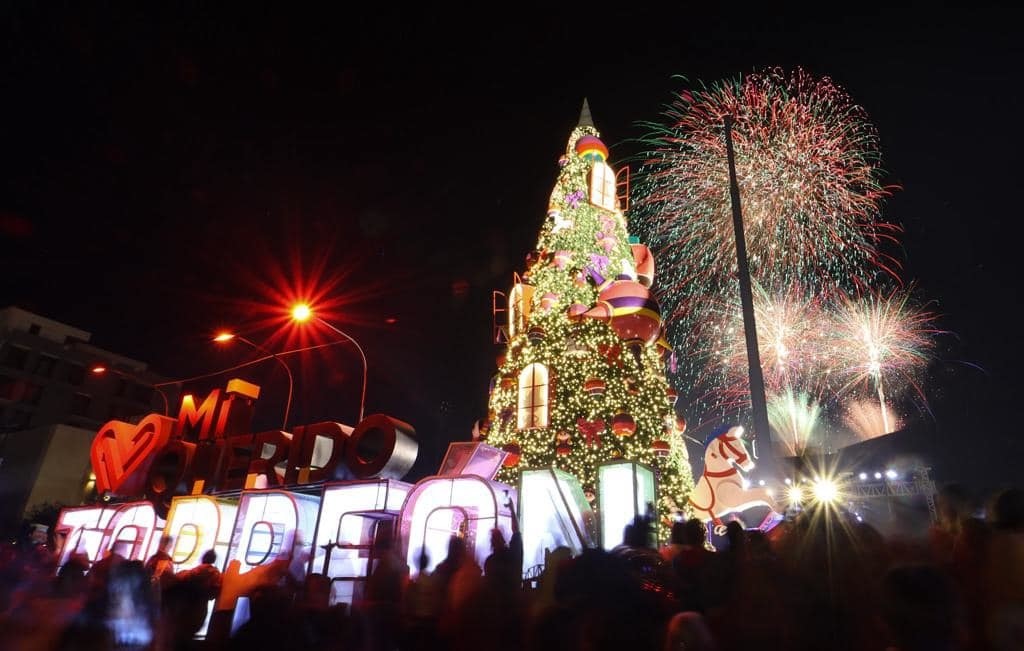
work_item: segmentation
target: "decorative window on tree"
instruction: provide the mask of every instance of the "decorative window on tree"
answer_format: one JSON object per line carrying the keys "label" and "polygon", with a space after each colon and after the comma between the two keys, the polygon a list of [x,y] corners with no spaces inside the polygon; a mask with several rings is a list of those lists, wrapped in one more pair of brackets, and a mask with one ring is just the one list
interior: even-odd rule
{"label": "decorative window on tree", "polygon": [[546,366],[535,362],[525,367],[519,376],[519,387],[517,425],[519,429],[541,428],[548,426],[548,406],[549,384],[548,370]]}
{"label": "decorative window on tree", "polygon": [[590,203],[606,210],[612,211],[616,210],[616,180],[614,170],[604,162],[596,161],[592,168],[590,184]]}
{"label": "decorative window on tree", "polygon": [[533,286],[518,282],[512,286],[509,299],[509,337],[512,337],[525,329],[525,324],[529,316],[531,302],[533,294]]}

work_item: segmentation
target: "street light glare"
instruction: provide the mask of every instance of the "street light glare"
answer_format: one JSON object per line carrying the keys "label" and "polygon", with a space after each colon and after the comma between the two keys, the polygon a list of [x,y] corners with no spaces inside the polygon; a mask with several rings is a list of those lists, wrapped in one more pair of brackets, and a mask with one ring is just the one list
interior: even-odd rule
{"label": "street light glare", "polygon": [[92,367],[91,372],[95,374],[101,374],[105,373],[107,370],[106,366],[100,365],[99,365]]}
{"label": "street light glare", "polygon": [[826,504],[830,504],[836,501],[839,496],[839,488],[833,480],[826,478],[820,478],[813,483],[813,493],[815,498],[819,503]]}
{"label": "street light glare", "polygon": [[803,498],[803,492],[801,488],[796,485],[792,485],[787,491],[787,496],[790,503],[794,505],[798,505],[802,502]]}
{"label": "street light glare", "polygon": [[213,340],[215,342],[221,343],[229,341],[235,338],[235,334],[228,332],[221,332],[214,337]]}
{"label": "street light glare", "polygon": [[312,311],[309,305],[304,303],[298,303],[292,307],[291,314],[294,321],[301,322],[307,322],[312,316]]}

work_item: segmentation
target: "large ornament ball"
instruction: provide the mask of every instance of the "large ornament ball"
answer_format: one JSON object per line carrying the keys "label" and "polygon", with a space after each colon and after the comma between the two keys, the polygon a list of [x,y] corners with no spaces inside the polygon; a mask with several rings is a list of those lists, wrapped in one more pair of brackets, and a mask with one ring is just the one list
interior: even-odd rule
{"label": "large ornament ball", "polygon": [[600,139],[595,136],[589,135],[585,135],[578,139],[575,146],[575,150],[578,156],[587,160],[598,161],[605,161],[608,157],[608,149]]}
{"label": "large ornament ball", "polygon": [[669,443],[667,441],[660,439],[654,439],[651,444],[651,451],[658,457],[664,457],[669,455],[670,449]]}
{"label": "large ornament ball", "polygon": [[605,394],[606,384],[601,378],[588,378],[584,384],[584,390],[588,395],[597,396]]}
{"label": "large ornament ball", "polygon": [[626,413],[619,413],[613,417],[611,428],[613,433],[620,438],[632,437],[636,429],[636,423],[632,416]]}

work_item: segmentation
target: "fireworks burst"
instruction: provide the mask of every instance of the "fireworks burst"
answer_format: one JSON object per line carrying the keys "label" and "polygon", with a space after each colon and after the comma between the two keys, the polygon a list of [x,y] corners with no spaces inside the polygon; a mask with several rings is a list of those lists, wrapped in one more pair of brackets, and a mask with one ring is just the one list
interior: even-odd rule
{"label": "fireworks burst", "polygon": [[881,183],[879,138],[864,109],[828,78],[816,78],[802,70],[772,70],[678,94],[664,114],[664,123],[649,123],[648,151],[638,177],[639,195],[632,211],[636,230],[655,251],[659,264],[659,296],[673,345],[683,357],[676,379],[688,388],[693,410],[705,411],[708,418],[724,415],[748,399],[743,331],[736,307],[723,316],[722,304],[738,294],[735,241],[723,125],[726,115],[734,116],[733,139],[752,280],[763,288],[755,303],[763,368],[769,395],[781,396],[788,388],[821,397],[833,350],[820,334],[820,306],[838,296],[864,293],[881,275],[896,278],[898,263],[885,253],[900,229],[881,218],[881,202],[891,191]]}
{"label": "fireworks burst", "polygon": [[857,440],[861,441],[870,439],[899,430],[902,426],[902,420],[888,408],[884,413],[881,404],[875,400],[850,400],[844,408],[843,421],[849,430]]}
{"label": "fireworks burst", "polygon": [[[900,291],[887,294],[872,294],[860,299],[845,298],[838,303],[832,314],[831,329],[833,340],[831,358],[834,362],[834,377],[841,383],[837,390],[839,394],[858,388],[872,388],[877,391],[882,409],[883,423],[886,418],[885,387],[912,386],[923,400],[917,379],[930,360],[935,345],[934,336],[940,332],[935,326],[935,315],[910,304],[910,291]],[[889,423],[884,423],[887,431],[891,431]]]}
{"label": "fireworks burst", "polygon": [[[822,360],[823,333],[820,301],[807,297],[807,291],[795,285],[785,292],[778,292],[772,295],[755,284],[754,306],[759,349],[767,393],[778,395],[791,387],[801,387],[810,392],[816,386]],[[737,301],[733,301],[722,310],[722,318],[716,320],[717,337],[713,357],[714,365],[720,368],[728,383],[737,385],[730,393],[736,393],[746,389],[748,380],[748,363],[741,309]]]}
{"label": "fireworks burst", "polygon": [[731,285],[736,259],[723,122],[726,115],[734,116],[734,148],[752,277],[766,287],[775,288],[793,283],[819,281],[826,287],[863,286],[878,267],[892,269],[895,265],[880,249],[881,241],[892,238],[898,228],[880,220],[880,201],[890,192],[880,184],[878,137],[864,110],[828,78],[816,79],[800,69],[789,75],[777,69],[698,91],[680,93],[667,112],[668,125],[650,125],[655,133],[648,139],[653,148],[641,173],[645,196],[640,199],[641,228],[657,248],[662,272],[677,280],[669,298],[691,289],[723,288]]}
{"label": "fireworks burst", "polygon": [[821,409],[820,405],[808,394],[787,389],[768,403],[768,412],[769,422],[776,440],[782,443],[791,456],[801,455],[806,449],[817,427]]}

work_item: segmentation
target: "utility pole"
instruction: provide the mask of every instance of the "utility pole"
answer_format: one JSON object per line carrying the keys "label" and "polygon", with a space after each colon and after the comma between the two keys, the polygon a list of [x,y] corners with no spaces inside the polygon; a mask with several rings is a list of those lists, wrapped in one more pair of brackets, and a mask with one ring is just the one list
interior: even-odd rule
{"label": "utility pole", "polygon": [[764,382],[760,358],[752,294],[752,286],[746,248],[740,195],[735,166],[735,157],[732,136],[733,116],[727,115],[724,119],[724,129],[727,154],[732,212],[737,254],[737,264],[749,373],[749,383],[754,435],[754,455],[758,460],[759,474],[775,475],[776,471],[774,455],[767,412]]}

